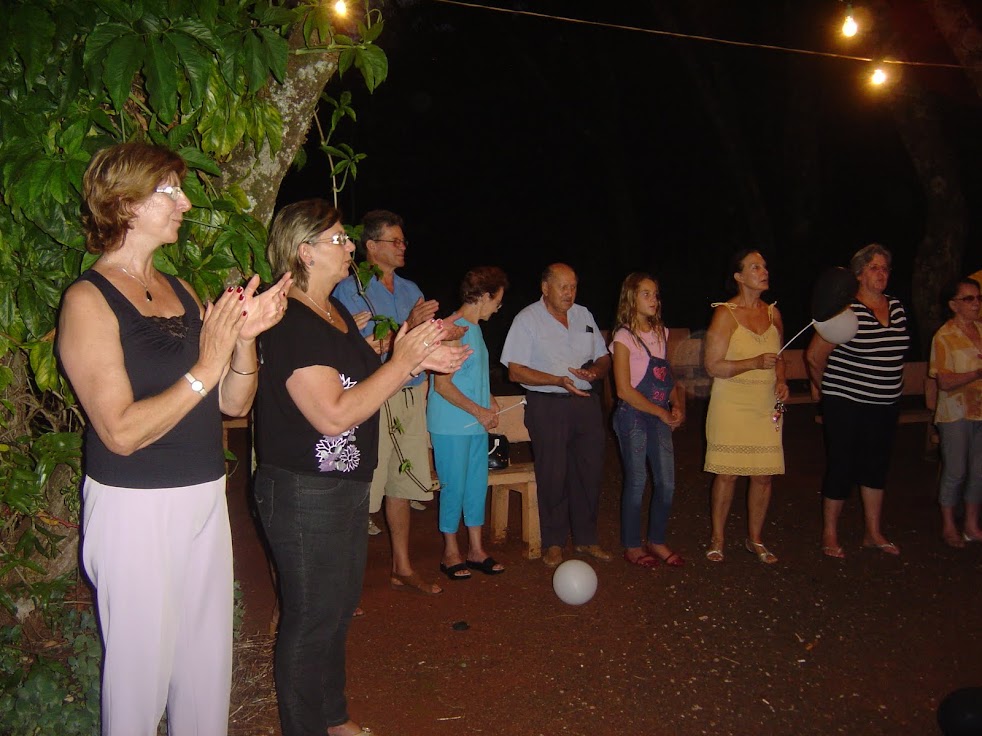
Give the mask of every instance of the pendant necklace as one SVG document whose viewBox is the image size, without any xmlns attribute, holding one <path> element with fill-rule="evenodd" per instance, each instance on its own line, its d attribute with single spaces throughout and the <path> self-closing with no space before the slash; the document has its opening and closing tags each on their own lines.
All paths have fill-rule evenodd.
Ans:
<svg viewBox="0 0 982 736">
<path fill-rule="evenodd" d="M 315 302 L 312 298 L 307 295 L 307 293 L 301 290 L 298 290 L 312 305 L 325 314 L 330 322 L 333 322 L 333 318 L 332 313 L 328 310 L 326 310 Z"/>
<path fill-rule="evenodd" d="M 152 302 L 153 300 L 151 293 L 150 293 L 148 284 L 138 277 L 131 273 L 124 267 L 120 265 L 114 266 L 125 273 L 128 276 L 139 282 L 143 286 L 145 290 L 145 294 L 147 302 Z"/>
</svg>

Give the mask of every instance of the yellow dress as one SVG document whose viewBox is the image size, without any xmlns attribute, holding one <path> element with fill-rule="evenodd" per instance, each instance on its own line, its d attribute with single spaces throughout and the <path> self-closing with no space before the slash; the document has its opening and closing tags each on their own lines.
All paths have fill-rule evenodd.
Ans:
<svg viewBox="0 0 982 736">
<path fill-rule="evenodd" d="M 776 373 L 773 368 L 750 370 L 730 378 L 714 378 L 706 423 L 707 449 L 704 470 L 716 474 L 747 476 L 784 474 L 784 462 L 782 438 L 783 421 L 774 422 Z M 768 309 L 771 325 L 760 335 L 739 324 L 730 339 L 725 358 L 729 360 L 740 360 L 766 353 L 777 353 L 781 346 L 779 333 L 773 322 L 773 304 Z M 734 317 L 735 304 L 723 303 Z"/>
</svg>

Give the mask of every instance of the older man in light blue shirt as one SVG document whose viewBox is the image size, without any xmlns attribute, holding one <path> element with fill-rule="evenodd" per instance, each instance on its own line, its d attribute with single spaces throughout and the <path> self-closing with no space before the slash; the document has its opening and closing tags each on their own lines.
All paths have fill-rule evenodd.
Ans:
<svg viewBox="0 0 982 736">
<path fill-rule="evenodd" d="M 526 421 L 534 451 L 540 523 L 545 564 L 553 568 L 563 561 L 562 551 L 570 534 L 576 551 L 606 562 L 613 557 L 597 543 L 597 514 L 603 468 L 605 434 L 599 397 L 591 389 L 591 384 L 603 378 L 610 368 L 610 357 L 592 314 L 585 308 L 575 304 L 577 277 L 571 266 L 559 263 L 548 266 L 541 279 L 542 299 L 522 310 L 513 320 L 500 360 L 509 370 L 509 378 L 527 389 Z"/>
</svg>

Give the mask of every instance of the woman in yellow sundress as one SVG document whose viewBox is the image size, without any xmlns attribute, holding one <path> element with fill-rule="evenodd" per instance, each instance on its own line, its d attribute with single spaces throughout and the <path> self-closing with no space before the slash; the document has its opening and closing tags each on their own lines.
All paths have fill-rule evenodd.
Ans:
<svg viewBox="0 0 982 736">
<path fill-rule="evenodd" d="M 734 256 L 727 281 L 731 296 L 728 302 L 716 303 L 712 321 L 706 335 L 704 365 L 713 381 L 706 426 L 707 450 L 704 469 L 716 475 L 712 487 L 712 539 L 705 556 L 712 562 L 723 562 L 724 530 L 738 476 L 748 476 L 748 533 L 744 547 L 766 564 L 776 563 L 778 558 L 763 545 L 761 534 L 771 493 L 773 475 L 784 473 L 782 434 L 783 403 L 788 395 L 783 358 L 778 355 L 783 339 L 783 324 L 776 306 L 762 301 L 761 295 L 770 287 L 765 259 L 756 250 L 743 250 Z"/>
</svg>

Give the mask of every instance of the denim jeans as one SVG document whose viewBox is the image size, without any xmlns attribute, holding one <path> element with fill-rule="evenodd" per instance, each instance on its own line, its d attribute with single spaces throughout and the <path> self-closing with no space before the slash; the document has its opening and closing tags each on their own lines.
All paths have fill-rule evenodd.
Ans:
<svg viewBox="0 0 982 736">
<path fill-rule="evenodd" d="M 942 466 L 943 470 L 939 490 L 940 506 L 953 507 L 963 500 L 970 504 L 979 504 L 982 500 L 982 421 L 964 420 L 938 423 L 937 427 L 941 440 Z"/>
<path fill-rule="evenodd" d="M 649 509 L 647 541 L 654 544 L 664 544 L 668 520 L 671 509 L 675 485 L 675 475 L 673 441 L 671 428 L 655 417 L 621 403 L 614 412 L 613 425 L 620 449 L 623 466 L 623 480 L 621 514 L 621 543 L 625 548 L 642 546 L 640 517 L 646 476 L 646 460 L 651 469 L 653 490 Z"/>
<path fill-rule="evenodd" d="M 361 594 L 367 551 L 369 483 L 327 477 L 321 478 L 301 475 L 263 464 L 257 471 L 254 490 L 259 514 L 277 569 L 281 604 L 281 616 L 274 662 L 274 672 L 283 736 L 307 736 L 325 733 L 327 728 L 348 721 L 345 694 L 345 645 L 348 626 Z"/>
</svg>

